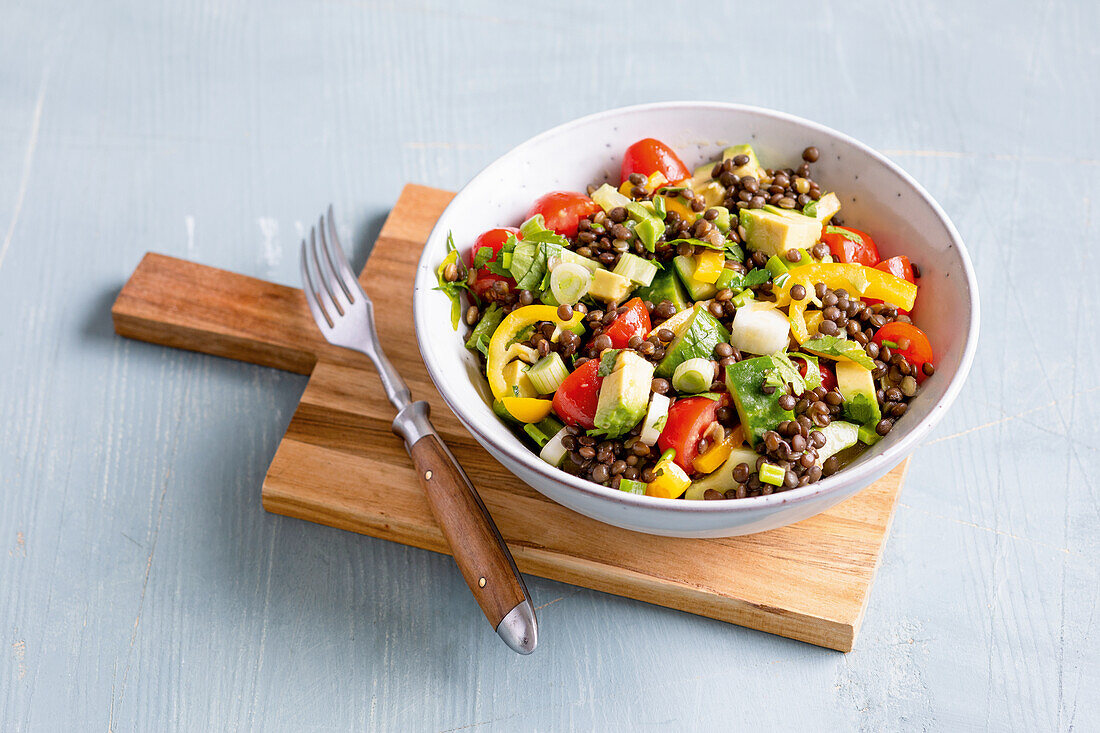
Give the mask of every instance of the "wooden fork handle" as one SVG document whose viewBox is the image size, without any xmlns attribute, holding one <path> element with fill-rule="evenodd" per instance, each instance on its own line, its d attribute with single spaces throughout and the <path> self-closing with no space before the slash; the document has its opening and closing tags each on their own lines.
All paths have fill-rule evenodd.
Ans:
<svg viewBox="0 0 1100 733">
<path fill-rule="evenodd" d="M 521 576 L 507 547 L 479 495 L 453 456 L 436 434 L 430 433 L 418 438 L 408 449 L 418 473 L 419 481 L 427 496 L 432 511 L 450 546 L 454 559 L 474 596 L 492 626 L 511 648 L 521 653 L 530 653 L 534 648 L 537 638 L 534 611 Z"/>
</svg>

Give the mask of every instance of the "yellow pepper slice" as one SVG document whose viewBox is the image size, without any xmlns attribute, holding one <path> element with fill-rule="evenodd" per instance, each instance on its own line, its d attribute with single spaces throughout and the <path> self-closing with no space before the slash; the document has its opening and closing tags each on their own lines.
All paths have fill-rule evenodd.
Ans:
<svg viewBox="0 0 1100 733">
<path fill-rule="evenodd" d="M 696 266 L 693 275 L 694 278 L 699 281 L 712 284 L 717 280 L 723 269 L 725 260 L 723 253 L 718 251 L 708 251 L 696 256 Z"/>
<path fill-rule="evenodd" d="M 734 446 L 734 438 L 732 434 L 729 434 L 720 442 L 713 445 L 704 453 L 698 455 L 693 462 L 694 469 L 699 472 L 707 474 L 712 473 L 726 461 L 731 453 Z"/>
<path fill-rule="evenodd" d="M 664 186 L 670 182 L 661 171 L 656 171 L 648 177 L 645 187 L 650 192 L 655 191 L 662 186 Z"/>
<path fill-rule="evenodd" d="M 549 415 L 552 405 L 552 400 L 527 397 L 506 397 L 501 397 L 501 401 L 508 413 L 521 422 L 526 423 L 534 423 L 544 419 Z"/>
<path fill-rule="evenodd" d="M 792 285 L 800 284 L 807 288 L 808 296 L 801 301 L 791 301 L 788 313 L 792 334 L 800 344 L 805 343 L 810 337 L 805 311 L 810 302 L 809 294 L 819 281 L 832 289 L 845 288 L 852 296 L 873 298 L 887 302 L 907 310 L 911 310 L 917 293 L 916 285 L 884 271 L 856 264 L 844 263 L 818 263 L 791 270 L 790 276 L 781 291 L 788 299 Z"/>
<path fill-rule="evenodd" d="M 633 184 L 631 184 L 629 180 L 623 182 L 619 188 L 619 192 L 623 195 L 629 198 L 632 198 L 632 194 Z"/>
<path fill-rule="evenodd" d="M 805 321 L 810 338 L 817 336 L 819 332 L 819 326 L 824 319 L 822 311 L 813 311 L 805 316 Z"/>
<path fill-rule="evenodd" d="M 575 329 L 581 325 L 584 316 L 575 312 L 570 319 L 563 320 L 558 317 L 556 307 L 547 305 L 531 305 L 515 309 L 504 318 L 492 336 L 488 349 L 486 371 L 491 390 L 495 398 L 501 399 L 508 395 L 507 382 L 504 376 L 504 368 L 514 355 L 519 344 L 508 345 L 513 341 L 527 328 L 541 321 L 550 321 L 561 327 Z"/>
<path fill-rule="evenodd" d="M 663 460 L 658 462 L 654 468 L 655 474 L 654 480 L 647 484 L 646 495 L 664 498 L 679 498 L 692 482 L 686 473 L 673 460 Z"/>
</svg>

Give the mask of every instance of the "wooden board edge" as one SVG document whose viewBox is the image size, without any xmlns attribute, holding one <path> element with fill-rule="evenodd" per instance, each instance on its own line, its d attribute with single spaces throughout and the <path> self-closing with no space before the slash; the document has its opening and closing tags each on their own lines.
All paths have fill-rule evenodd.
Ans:
<svg viewBox="0 0 1100 733">
<path fill-rule="evenodd" d="M 816 616 L 718 595 L 702 589 L 620 568 L 611 569 L 601 563 L 511 541 L 509 546 L 520 570 L 525 573 L 693 614 L 843 652 L 852 651 L 858 627 L 857 618 L 850 621 Z M 282 459 L 277 452 L 262 485 L 262 506 L 268 512 L 332 527 L 443 554 L 450 554 L 442 535 L 426 534 L 422 525 L 412 525 L 393 518 L 376 521 L 355 521 L 325 506 L 303 501 L 282 489 L 276 464 Z M 866 592 L 862 608 L 866 606 Z"/>
</svg>

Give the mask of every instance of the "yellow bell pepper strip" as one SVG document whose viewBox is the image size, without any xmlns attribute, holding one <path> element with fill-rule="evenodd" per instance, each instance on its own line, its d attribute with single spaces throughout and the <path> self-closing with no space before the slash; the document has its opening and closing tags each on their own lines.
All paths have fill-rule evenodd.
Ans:
<svg viewBox="0 0 1100 733">
<path fill-rule="evenodd" d="M 694 279 L 707 283 L 713 284 L 718 278 L 724 268 L 725 258 L 723 252 L 717 251 L 708 251 L 696 256 L 696 266 L 693 275 Z"/>
<path fill-rule="evenodd" d="M 552 405 L 552 400 L 527 397 L 511 397 L 505 396 L 500 399 L 504 407 L 514 418 L 522 423 L 535 423 L 544 419 L 549 415 Z"/>
<path fill-rule="evenodd" d="M 723 464 L 730 455 L 735 444 L 733 433 L 726 436 L 722 441 L 714 444 L 703 453 L 698 455 L 693 462 L 693 466 L 696 471 L 707 474 L 711 473 Z"/>
<path fill-rule="evenodd" d="M 805 316 L 805 322 L 807 327 L 808 333 L 811 338 L 817 336 L 819 332 L 819 327 L 824 319 L 822 311 L 812 311 Z"/>
<path fill-rule="evenodd" d="M 675 499 L 682 495 L 691 483 L 690 477 L 674 461 L 671 456 L 660 460 L 654 467 L 655 479 L 646 485 L 646 496 Z"/>
<path fill-rule="evenodd" d="M 861 265 L 845 263 L 819 263 L 798 268 L 792 271 L 781 289 L 789 298 L 790 288 L 797 284 L 803 285 L 810 294 L 816 283 L 820 282 L 832 289 L 845 288 L 852 296 L 876 298 L 909 311 L 913 306 L 917 291 L 916 285 L 886 272 Z M 810 337 L 804 312 L 811 301 L 808 294 L 802 301 L 791 301 L 788 313 L 792 334 L 799 344 L 805 343 Z"/>
<path fill-rule="evenodd" d="M 668 179 L 660 171 L 656 171 L 648 177 L 645 186 L 647 191 L 652 192 L 669 183 Z"/>
<path fill-rule="evenodd" d="M 583 319 L 582 314 L 575 312 L 570 319 L 564 320 L 558 317 L 557 307 L 545 305 L 531 305 L 515 309 L 503 319 L 491 338 L 486 357 L 487 364 L 486 371 L 491 390 L 495 398 L 501 399 L 508 395 L 507 382 L 504 376 L 504 368 L 514 355 L 523 350 L 512 348 L 523 344 L 509 344 L 520 336 L 524 330 L 542 321 L 547 321 L 559 326 L 576 330 L 581 326 Z"/>
</svg>

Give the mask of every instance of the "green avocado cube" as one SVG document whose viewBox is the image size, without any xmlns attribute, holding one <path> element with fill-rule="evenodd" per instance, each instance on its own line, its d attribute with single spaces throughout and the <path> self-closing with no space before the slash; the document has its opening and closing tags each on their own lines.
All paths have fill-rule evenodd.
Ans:
<svg viewBox="0 0 1100 733">
<path fill-rule="evenodd" d="M 729 159 L 744 154 L 750 159 L 747 163 L 734 169 L 732 172 L 741 178 L 748 176 L 756 177 L 758 180 L 762 178 L 765 172 L 759 161 L 755 152 L 751 145 L 747 144 L 742 144 L 729 147 L 723 151 L 723 160 Z"/>
<path fill-rule="evenodd" d="M 816 219 L 799 214 L 779 214 L 763 209 L 752 209 L 746 208 L 741 210 L 739 218 L 740 224 L 746 231 L 745 243 L 750 249 L 770 255 L 782 255 L 791 250 L 812 248 L 820 238 L 822 223 Z"/>
<path fill-rule="evenodd" d="M 613 371 L 605 377 L 600 387 L 594 423 L 597 433 L 613 438 L 629 432 L 644 416 L 648 405 L 654 371 L 653 364 L 632 350 L 624 350 L 618 353 Z"/>
</svg>

